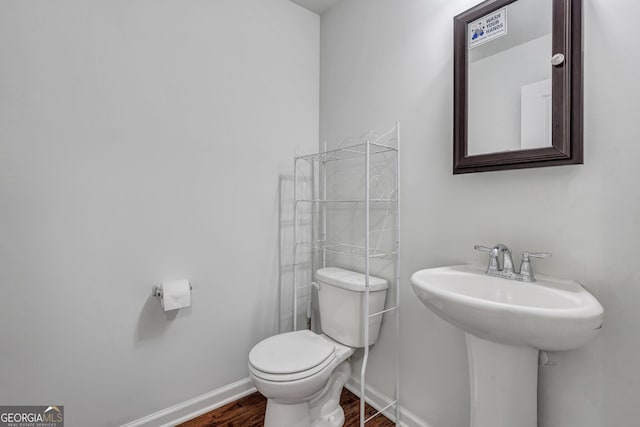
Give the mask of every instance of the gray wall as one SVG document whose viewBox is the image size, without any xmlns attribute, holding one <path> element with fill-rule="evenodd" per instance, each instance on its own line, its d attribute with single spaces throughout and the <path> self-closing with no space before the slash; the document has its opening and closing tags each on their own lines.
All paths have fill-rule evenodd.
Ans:
<svg viewBox="0 0 640 427">
<path fill-rule="evenodd" d="M 534 268 L 541 273 L 580 280 L 596 295 L 606 310 L 604 330 L 594 341 L 582 349 L 553 355 L 557 365 L 540 370 L 540 425 L 544 427 L 628 427 L 640 418 L 638 402 L 640 346 L 640 274 L 637 258 L 640 229 L 640 173 L 636 165 L 640 152 L 638 118 L 640 110 L 640 56 L 636 54 L 635 18 L 640 6 L 626 0 L 585 0 L 585 165 L 452 176 L 452 17 L 478 2 L 474 0 L 439 1 L 409 0 L 345 0 L 323 15 L 321 25 L 321 138 L 336 144 L 348 135 L 358 135 L 365 129 L 386 130 L 398 119 L 402 126 L 402 274 L 404 279 L 402 322 L 402 404 L 434 427 L 463 427 L 468 425 L 468 367 L 463 333 L 431 314 L 414 296 L 407 279 L 417 269 L 466 262 L 486 263 L 485 255 L 473 253 L 473 244 L 508 243 L 518 255 L 525 250 L 553 251 L 554 258 L 534 263 Z M 385 363 L 370 371 L 369 383 L 382 389 Z"/>
<path fill-rule="evenodd" d="M 0 404 L 64 404 L 69 426 L 113 426 L 135 419 L 247 377 L 247 353 L 257 341 L 277 331 L 279 175 L 289 175 L 295 149 L 309 153 L 317 148 L 318 122 L 319 17 L 285 0 L 153 0 L 73 0 L 37 1 L 5 0 L 0 6 Z M 150 296 L 151 285 L 184 276 L 194 285 L 193 307 L 167 316 Z"/>
</svg>

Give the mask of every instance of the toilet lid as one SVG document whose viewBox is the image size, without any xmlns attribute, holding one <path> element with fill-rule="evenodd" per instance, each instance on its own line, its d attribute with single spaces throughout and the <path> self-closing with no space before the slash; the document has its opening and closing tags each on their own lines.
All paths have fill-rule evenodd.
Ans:
<svg viewBox="0 0 640 427">
<path fill-rule="evenodd" d="M 335 346 L 318 335 L 308 330 L 304 330 L 276 335 L 266 339 L 254 346 L 249 355 L 249 361 L 251 365 L 262 372 L 274 374 L 289 374 L 309 370 L 323 363 L 335 353 Z"/>
</svg>

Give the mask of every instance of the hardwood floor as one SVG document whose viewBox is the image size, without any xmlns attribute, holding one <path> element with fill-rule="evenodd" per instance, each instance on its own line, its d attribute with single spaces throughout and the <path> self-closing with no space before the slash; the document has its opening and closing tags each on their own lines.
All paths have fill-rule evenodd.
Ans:
<svg viewBox="0 0 640 427">
<path fill-rule="evenodd" d="M 359 427 L 360 413 L 360 401 L 358 397 L 346 389 L 343 389 L 341 396 L 340 402 L 345 414 L 345 427 Z M 368 427 L 391 427 L 396 425 L 387 418 L 380 414 L 365 425 Z M 365 407 L 365 420 L 377 412 L 374 408 L 367 404 Z"/>
<path fill-rule="evenodd" d="M 256 392 L 239 400 L 226 405 L 222 407 L 179 425 L 178 427 L 260 427 L 263 425 L 266 404 L 266 399 L 260 394 Z M 344 388 L 341 397 L 341 404 L 345 413 L 345 427 L 357 427 L 359 424 L 359 398 Z M 388 419 L 381 415 L 379 415 L 367 423 L 367 427 L 391 427 L 395 425 Z M 376 413 L 375 409 L 367 405 L 366 410 L 367 417 Z"/>
</svg>

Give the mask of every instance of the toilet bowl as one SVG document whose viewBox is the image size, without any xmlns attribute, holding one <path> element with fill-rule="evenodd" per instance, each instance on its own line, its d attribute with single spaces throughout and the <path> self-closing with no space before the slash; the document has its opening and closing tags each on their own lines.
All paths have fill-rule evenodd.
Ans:
<svg viewBox="0 0 640 427">
<path fill-rule="evenodd" d="M 316 272 L 322 334 L 317 334 L 309 330 L 303 330 L 279 334 L 265 339 L 254 346 L 249 355 L 249 372 L 256 389 L 268 399 L 264 427 L 341 427 L 344 423 L 344 413 L 339 403 L 342 390 L 352 372 L 348 360 L 356 348 L 364 346 L 364 319 L 363 307 L 366 277 L 362 274 L 338 268 L 323 268 Z M 374 313 L 384 309 L 388 284 L 386 280 L 369 276 L 369 312 Z M 377 316 L 369 321 L 369 344 L 375 343 L 379 334 L 381 316 Z"/>
<path fill-rule="evenodd" d="M 302 330 L 278 335 L 265 339 L 253 348 L 249 356 L 249 366 L 250 374 L 256 389 L 268 399 L 264 426 L 269 427 L 281 426 L 304 427 L 338 427 L 343 425 L 344 421 L 343 411 L 339 404 L 340 394 L 350 375 L 350 366 L 347 360 L 353 353 L 354 349 L 338 343 L 323 335 L 319 335 L 307 330 Z"/>
</svg>

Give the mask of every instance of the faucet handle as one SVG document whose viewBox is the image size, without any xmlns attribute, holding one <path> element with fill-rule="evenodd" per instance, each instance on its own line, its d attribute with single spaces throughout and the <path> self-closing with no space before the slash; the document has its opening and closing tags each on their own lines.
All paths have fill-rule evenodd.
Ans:
<svg viewBox="0 0 640 427">
<path fill-rule="evenodd" d="M 528 282 L 536 282 L 535 277 L 531 268 L 530 258 L 537 258 L 542 259 L 551 257 L 552 255 L 551 253 L 541 252 L 524 252 L 522 258 L 520 269 L 520 274 L 523 281 Z"/>
<path fill-rule="evenodd" d="M 488 252 L 490 255 L 488 266 L 486 270 L 487 274 L 501 270 L 498 259 L 498 253 L 496 249 L 480 245 L 474 245 L 474 249 L 481 252 Z"/>
<path fill-rule="evenodd" d="M 547 258 L 552 257 L 552 253 L 540 252 L 524 252 L 523 255 L 523 259 L 526 258 L 536 258 L 543 259 Z"/>
</svg>

